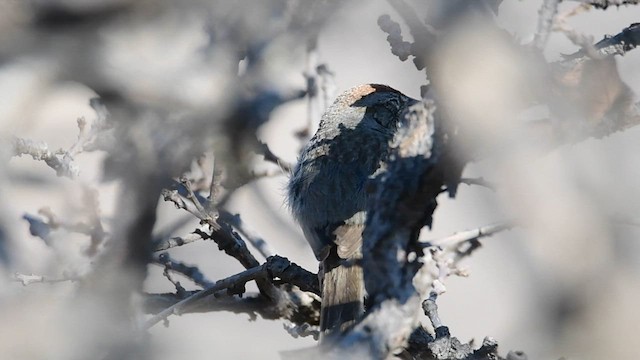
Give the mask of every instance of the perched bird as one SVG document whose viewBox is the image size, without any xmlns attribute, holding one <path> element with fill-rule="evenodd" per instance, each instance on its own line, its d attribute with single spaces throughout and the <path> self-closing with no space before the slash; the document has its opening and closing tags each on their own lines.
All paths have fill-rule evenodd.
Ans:
<svg viewBox="0 0 640 360">
<path fill-rule="evenodd" d="M 389 140 L 393 137 L 399 119 L 404 110 L 417 101 L 388 86 L 375 84 L 367 84 L 351 88 L 339 96 L 322 117 L 317 131 L 303 150 L 289 180 L 288 189 L 288 203 L 316 257 L 322 263 L 319 274 L 322 285 L 322 301 L 320 327 L 324 336 L 347 329 L 363 314 L 365 293 L 361 263 L 362 232 L 365 224 L 368 195 L 365 186 L 368 180 L 381 165 L 387 154 Z"/>
</svg>

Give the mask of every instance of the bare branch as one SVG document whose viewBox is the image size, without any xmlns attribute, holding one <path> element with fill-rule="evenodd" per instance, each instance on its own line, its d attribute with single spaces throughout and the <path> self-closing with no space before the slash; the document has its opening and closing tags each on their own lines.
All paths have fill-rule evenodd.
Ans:
<svg viewBox="0 0 640 360">
<path fill-rule="evenodd" d="M 272 152 L 266 143 L 260 141 L 258 146 L 259 151 L 264 157 L 266 161 L 273 163 L 279 166 L 281 170 L 286 173 L 290 173 L 292 169 L 293 165 L 283 160 Z"/>
<path fill-rule="evenodd" d="M 254 231 L 244 222 L 242 220 L 239 214 L 234 215 L 225 210 L 220 210 L 220 219 L 226 222 L 232 226 L 239 231 L 244 238 L 251 243 L 251 244 L 265 259 L 276 254 L 276 253 L 266 241 L 259 235 Z"/>
<path fill-rule="evenodd" d="M 169 270 L 179 273 L 185 276 L 191 280 L 195 283 L 205 288 L 215 285 L 205 277 L 198 267 L 194 266 L 187 265 L 181 262 L 172 259 L 168 253 L 162 253 L 154 256 L 152 261 L 157 264 L 165 268 L 165 272 Z"/>
<path fill-rule="evenodd" d="M 533 44 L 536 49 L 541 50 L 545 47 L 551 30 L 560 0 L 544 0 L 542 7 L 539 11 L 538 24 L 537 32 L 536 32 Z"/>
<path fill-rule="evenodd" d="M 594 45 L 593 46 L 601 57 L 609 55 L 624 55 L 629 51 L 635 49 L 640 43 L 640 23 L 634 23 L 625 28 L 619 33 L 612 36 L 606 37 Z M 565 56 L 565 61 L 574 61 L 583 58 L 589 54 L 583 50 L 581 50 L 573 54 Z"/>
<path fill-rule="evenodd" d="M 61 149 L 54 152 L 51 151 L 45 142 L 35 142 L 31 140 L 13 137 L 11 141 L 12 147 L 12 155 L 15 156 L 30 155 L 34 160 L 43 161 L 51 168 L 55 170 L 57 176 L 63 176 L 71 178 L 75 178 L 79 175 L 79 170 L 77 166 L 73 161 L 73 157 L 67 152 Z"/>
<path fill-rule="evenodd" d="M 476 229 L 458 232 L 453 235 L 435 240 L 425 243 L 425 246 L 438 246 L 446 248 L 454 248 L 465 242 L 472 241 L 491 236 L 502 231 L 509 230 L 514 226 L 512 222 L 503 222 L 481 227 Z"/>
<path fill-rule="evenodd" d="M 187 192 L 186 198 L 194 205 L 196 209 L 199 214 L 198 218 L 207 223 L 212 223 L 216 219 L 218 215 L 214 209 L 205 209 L 203 204 L 193 191 L 190 180 L 186 176 L 182 176 L 180 179 L 181 184 L 183 185 Z"/>
<path fill-rule="evenodd" d="M 20 282 L 24 286 L 26 286 L 35 283 L 49 283 L 72 282 L 79 281 L 82 279 L 79 277 L 68 277 L 68 276 L 60 278 L 50 278 L 45 276 L 30 274 L 14 273 L 11 277 L 12 282 Z"/>
<path fill-rule="evenodd" d="M 201 235 L 203 235 L 203 231 L 197 231 L 199 232 L 194 232 L 181 237 L 174 237 L 157 241 L 155 243 L 153 251 L 160 251 L 167 250 L 171 248 L 180 246 L 197 241 L 207 239 Z"/>
<path fill-rule="evenodd" d="M 207 198 L 207 205 L 206 207 L 208 211 L 212 211 L 215 206 L 217 197 L 218 197 L 220 190 L 220 179 L 221 171 L 216 167 L 215 154 L 212 160 L 212 171 L 210 184 L 209 189 L 209 195 Z"/>
<path fill-rule="evenodd" d="M 198 292 L 184 299 L 164 310 L 147 320 L 143 326 L 144 329 L 148 329 L 163 320 L 174 314 L 179 315 L 183 313 L 186 309 L 197 301 L 224 289 L 241 285 L 243 285 L 247 282 L 267 275 L 266 270 L 264 266 L 258 266 L 229 277 L 218 281 L 213 285 L 204 290 Z"/>
<path fill-rule="evenodd" d="M 460 183 L 468 185 L 478 185 L 484 187 L 493 191 L 497 191 L 497 185 L 494 183 L 490 181 L 486 180 L 482 177 L 477 177 L 479 178 L 462 178 L 460 179 Z"/>
<path fill-rule="evenodd" d="M 316 275 L 305 270 L 285 258 L 275 256 L 270 258 L 263 264 L 221 280 L 203 290 L 194 293 L 163 310 L 147 321 L 144 326 L 147 329 L 173 314 L 179 315 L 191 310 L 191 306 L 195 306 L 196 302 L 209 296 L 214 295 L 220 291 L 226 289 L 243 287 L 245 283 L 254 280 L 258 281 L 261 279 L 271 281 L 277 278 L 290 284 L 297 286 L 304 291 L 310 291 L 316 294 L 320 292 Z M 279 316 L 285 318 L 294 318 L 296 312 L 284 311 L 286 307 L 279 303 L 283 300 L 265 297 L 269 305 L 280 309 L 281 312 Z M 295 301 L 288 303 L 296 305 Z M 238 304 L 235 300 L 233 303 Z"/>
<path fill-rule="evenodd" d="M 580 2 L 586 4 L 592 5 L 597 8 L 606 9 L 610 6 L 632 5 L 636 5 L 640 3 L 640 0 L 569 0 L 571 1 Z"/>
</svg>

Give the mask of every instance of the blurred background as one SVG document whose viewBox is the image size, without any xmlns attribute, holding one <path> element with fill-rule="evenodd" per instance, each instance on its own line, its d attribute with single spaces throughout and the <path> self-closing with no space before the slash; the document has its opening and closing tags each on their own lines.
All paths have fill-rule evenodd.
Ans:
<svg viewBox="0 0 640 360">
<path fill-rule="evenodd" d="M 535 156 L 521 156 L 520 150 L 471 164 L 465 169 L 464 177 L 481 177 L 499 184 L 497 191 L 462 184 L 454 200 L 441 195 L 431 231 L 423 230 L 422 239 L 433 239 L 511 218 L 526 219 L 526 225 L 481 241 L 484 246 L 463 263 L 470 276 L 448 278 L 446 293 L 439 298 L 440 316 L 453 335 L 464 341 L 494 337 L 503 351 L 522 350 L 532 359 L 637 359 L 634 341 L 640 318 L 636 302 L 640 295 L 640 248 L 638 227 L 610 220 L 620 214 L 634 219 L 640 208 L 640 156 L 640 129 L 634 128 L 600 139 L 591 139 Z M 119 20 L 97 32 L 76 36 L 96 36 L 86 42 L 99 49 L 76 48 L 66 33 L 30 28 L 35 12 L 26 1 L 0 0 L 0 134 L 46 142 L 50 149 L 67 148 L 77 140 L 77 118 L 96 118 L 88 100 L 96 95 L 89 82 L 67 80 L 61 73 L 86 71 L 85 64 L 99 64 L 100 76 L 137 101 L 162 104 L 171 109 L 204 109 L 220 103 L 231 86 L 223 76 L 229 59 L 215 52 L 204 62 L 197 59 L 208 40 L 204 33 L 205 17 L 197 11 L 203 2 L 170 3 L 145 1 L 135 18 Z M 11 264 L 5 271 L 58 277 L 85 274 L 94 260 L 83 255 L 87 239 L 71 233 L 57 233 L 48 244 L 29 234 L 29 223 L 22 218 L 47 206 L 62 219 L 74 219 L 84 214 L 82 187 L 97 188 L 100 213 L 108 230 L 115 211 L 118 182 L 102 182 L 104 153 L 86 151 L 75 158 L 80 173 L 76 179 L 57 177 L 52 169 L 28 156 L 12 157 L 0 167 L 0 214 L 6 228 Z M 390 53 L 386 37 L 376 24 L 379 15 L 388 14 L 402 22 L 386 1 L 351 1 L 340 7 L 323 25 L 318 38 L 317 59 L 333 73 L 329 97 L 362 83 L 384 83 L 418 99 L 426 77 L 409 62 L 402 62 Z M 92 340 L 81 330 L 101 319 L 72 316 L 74 283 L 36 284 L 25 286 L 4 280 L 0 292 L 0 354 L 8 359 L 79 359 L 78 344 Z M 277 359 L 279 352 L 313 345 L 313 339 L 292 339 L 280 321 L 252 320 L 249 316 L 221 312 L 170 317 L 168 328 L 160 324 L 151 330 L 152 358 L 227 359 Z M 245 184 L 231 197 L 228 207 L 268 241 L 275 251 L 315 273 L 318 266 L 297 225 L 291 219 L 284 198 L 287 176 L 283 173 Z M 279 106 L 258 130 L 259 137 L 282 159 L 293 163 L 302 144 L 294 133 L 307 127 L 307 101 L 302 99 Z M 269 60 L 263 66 L 260 80 L 283 89 L 305 89 L 306 49 L 285 36 L 268 46 Z M 640 7 L 631 6 L 588 11 L 567 21 L 577 31 L 599 40 L 640 20 Z M 169 251 L 177 259 L 197 266 L 211 279 L 220 279 L 244 270 L 235 260 L 221 253 L 213 243 L 201 241 Z M 532 41 L 542 1 L 504 0 L 496 21 L 519 42 Z M 158 232 L 186 219 L 176 234 L 187 234 L 198 224 L 169 203 L 159 203 Z M 640 53 L 632 51 L 616 59 L 621 78 L 637 94 L 640 90 Z M 553 32 L 544 54 L 551 61 L 579 50 L 564 34 Z M 148 292 L 174 292 L 158 266 L 151 266 L 145 285 Z M 237 3 L 256 16 L 269 17 L 268 11 L 247 1 Z M 512 121 L 524 121 L 544 116 L 546 109 L 534 108 Z M 224 18 L 231 2 L 210 3 L 209 10 Z M 110 1 L 69 2 L 73 6 L 101 6 Z M 491 67 L 478 64 L 469 73 L 491 71 Z M 576 6 L 574 2 L 562 2 L 560 13 Z M 255 159 L 256 169 L 275 167 Z M 473 88 L 472 94 L 482 95 L 482 89 Z M 197 287 L 185 281 L 187 290 Z"/>
</svg>

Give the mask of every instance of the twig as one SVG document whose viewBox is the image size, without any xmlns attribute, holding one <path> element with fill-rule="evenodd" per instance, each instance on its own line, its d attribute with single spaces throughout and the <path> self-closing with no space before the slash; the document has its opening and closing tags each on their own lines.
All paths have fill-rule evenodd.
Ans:
<svg viewBox="0 0 640 360">
<path fill-rule="evenodd" d="M 166 319 L 173 314 L 179 315 L 185 311 L 188 307 L 197 301 L 224 289 L 238 286 L 266 275 L 266 270 L 264 265 L 252 268 L 218 281 L 215 284 L 184 299 L 164 310 L 147 320 L 143 326 L 144 329 L 149 329 L 157 323 Z"/>
<path fill-rule="evenodd" d="M 211 230 L 211 234 L 207 234 L 202 231 L 196 230 L 197 233 L 204 238 L 212 239 L 219 247 L 219 249 L 238 260 L 246 269 L 250 269 L 259 265 L 259 263 L 251 253 L 242 239 L 233 230 L 230 225 L 225 222 L 213 217 L 198 209 L 196 203 L 200 203 L 196 195 L 187 188 L 188 196 L 195 200 L 190 202 L 194 206 L 189 206 L 178 193 L 177 190 L 162 189 L 162 193 L 164 200 L 173 202 L 177 208 L 186 210 L 208 225 Z M 275 291 L 269 284 L 258 282 L 258 287 L 267 294 L 272 296 L 276 296 Z M 188 185 L 188 180 L 182 185 Z"/>
<path fill-rule="evenodd" d="M 167 279 L 167 280 L 173 284 L 177 294 L 180 296 L 184 295 L 186 293 L 186 289 L 181 285 L 179 281 L 175 280 L 174 279 L 170 272 L 170 268 L 168 266 L 164 266 L 163 274 Z"/>
<path fill-rule="evenodd" d="M 386 14 L 379 17 L 377 23 L 381 30 L 387 34 L 387 41 L 391 47 L 391 53 L 396 56 L 402 61 L 406 61 L 411 54 L 412 56 L 411 47 L 411 43 L 404 41 L 400 25 L 392 19 L 389 15 Z"/>
<path fill-rule="evenodd" d="M 437 246 L 445 248 L 453 248 L 458 246 L 462 243 L 479 239 L 485 237 L 491 236 L 502 231 L 509 230 L 515 226 L 510 222 L 502 222 L 500 223 L 492 224 L 474 229 L 455 233 L 455 234 L 442 238 L 423 243 L 425 247 L 433 246 Z"/>
<path fill-rule="evenodd" d="M 46 142 L 36 142 L 32 140 L 19 138 L 14 136 L 11 140 L 12 156 L 30 155 L 34 160 L 43 161 L 51 168 L 56 171 L 56 175 L 60 177 L 66 177 L 74 179 L 78 176 L 80 171 L 77 165 L 74 161 L 74 156 L 82 152 L 89 144 L 90 140 L 95 140 L 101 131 L 107 129 L 111 126 L 108 121 L 108 112 L 105 106 L 97 98 L 93 98 L 89 101 L 91 106 L 96 112 L 96 118 L 93 122 L 90 130 L 86 132 L 86 120 L 80 117 L 77 121 L 79 132 L 77 140 L 68 150 L 60 149 L 52 152 Z"/>
<path fill-rule="evenodd" d="M 253 321 L 259 315 L 265 319 L 277 320 L 288 319 L 294 324 L 299 324 L 318 325 L 320 308 L 319 297 L 301 296 L 296 296 L 292 307 L 281 307 L 271 301 L 258 293 L 253 293 L 249 294 L 245 293 L 242 297 L 235 296 L 215 297 L 215 295 L 207 297 L 197 303 L 197 306 L 190 306 L 182 309 L 182 314 L 218 311 L 227 311 L 239 314 L 248 314 Z M 163 294 L 146 294 L 144 301 L 144 311 L 149 314 L 155 314 L 180 301 L 185 298 L 171 293 Z M 187 292 L 189 297 L 197 292 Z M 307 295 L 307 293 L 302 293 L 302 295 Z"/>
<path fill-rule="evenodd" d="M 534 39 L 533 45 L 536 49 L 541 50 L 545 48 L 548 38 L 554 22 L 554 18 L 557 13 L 558 5 L 561 0 L 544 0 L 543 4 L 539 11 L 538 24 L 536 33 Z"/>
<path fill-rule="evenodd" d="M 317 274 L 310 272 L 296 264 L 283 257 L 275 255 L 268 258 L 266 264 L 269 274 L 272 279 L 279 278 L 280 282 L 284 282 L 298 287 L 300 290 L 318 295 L 320 295 L 320 286 Z"/>
<path fill-rule="evenodd" d="M 640 23 L 634 23 L 624 29 L 619 33 L 611 37 L 605 38 L 594 45 L 601 53 L 606 55 L 609 54 L 623 55 L 627 52 L 637 47 L 640 42 Z"/>
<path fill-rule="evenodd" d="M 438 312 L 438 308 L 436 302 L 438 296 L 436 292 L 431 292 L 428 298 L 423 301 L 422 306 L 425 315 L 429 318 L 434 329 L 436 329 L 436 338 L 439 331 L 437 329 L 443 326 L 443 324 L 439 317 Z"/>
<path fill-rule="evenodd" d="M 12 147 L 12 155 L 15 156 L 29 155 L 35 160 L 40 161 L 44 161 L 48 166 L 56 171 L 56 175 L 62 177 L 76 178 L 79 174 L 79 169 L 73 161 L 73 157 L 67 152 L 61 149 L 52 152 L 45 142 L 37 142 L 27 139 L 13 137 L 11 141 Z"/>
<path fill-rule="evenodd" d="M 208 289 L 182 294 L 148 294 L 145 300 L 145 310 L 149 313 L 157 313 L 152 322 L 148 322 L 146 326 L 150 327 L 174 313 L 182 314 L 188 312 L 213 311 L 230 311 L 238 313 L 248 313 L 253 316 L 258 312 L 264 319 L 287 319 L 297 324 L 319 324 L 320 310 L 319 294 L 320 290 L 317 274 L 311 273 L 285 258 L 277 256 L 272 256 L 264 264 L 219 281 Z M 248 296 L 240 298 L 234 296 L 217 298 L 222 290 L 244 288 L 244 284 L 250 280 L 261 281 L 271 281 L 275 283 L 297 286 L 300 290 L 290 286 L 281 286 L 286 289 L 289 301 L 285 303 L 280 299 L 272 299 L 262 294 Z M 190 304 L 204 297 L 208 297 L 207 303 Z"/>
<path fill-rule="evenodd" d="M 220 190 L 220 178 L 221 172 L 217 170 L 215 155 L 213 155 L 212 160 L 212 171 L 210 184 L 209 191 L 209 195 L 207 198 L 207 204 L 206 209 L 213 212 L 216 202 L 216 200 Z"/>
<path fill-rule="evenodd" d="M 108 234 L 104 230 L 99 215 L 99 206 L 97 192 L 84 186 L 83 191 L 83 203 L 84 211 L 89 218 L 88 222 L 83 222 L 79 221 L 73 223 L 60 220 L 52 210 L 48 207 L 44 207 L 38 210 L 38 214 L 46 218 L 46 223 L 49 227 L 49 230 L 64 229 L 70 232 L 73 232 L 89 236 L 91 241 L 89 246 L 85 252 L 86 256 L 92 256 L 96 255 L 99 246 Z M 32 220 L 29 220 L 31 225 L 33 225 Z"/>
<path fill-rule="evenodd" d="M 487 180 L 486 181 L 483 177 L 479 177 L 477 178 L 461 178 L 459 181 L 460 183 L 468 185 L 478 185 L 489 189 L 494 191 L 498 190 L 496 184 Z"/>
<path fill-rule="evenodd" d="M 569 0 L 587 4 L 592 5 L 597 8 L 606 9 L 610 6 L 632 5 L 636 5 L 640 3 L 640 0 Z"/>
<path fill-rule="evenodd" d="M 310 136 L 311 132 L 316 128 L 319 123 L 323 111 L 319 103 L 319 78 L 317 70 L 318 57 L 317 40 L 317 34 L 307 41 L 306 55 L 306 59 L 304 76 L 306 80 L 307 110 L 306 120 L 307 120 L 305 128 L 296 132 L 296 136 L 300 139 L 301 142 L 306 142 Z"/>
<path fill-rule="evenodd" d="M 205 222 L 210 223 L 214 221 L 218 217 L 214 209 L 209 210 L 205 208 L 200 200 L 193 191 L 190 180 L 186 176 L 182 176 L 180 179 L 181 184 L 183 185 L 187 192 L 187 198 L 193 204 L 200 215 L 198 218 Z"/>
<path fill-rule="evenodd" d="M 185 276 L 191 280 L 195 283 L 205 288 L 215 285 L 205 277 L 198 267 L 194 266 L 187 265 L 181 262 L 172 259 L 168 253 L 162 253 L 154 256 L 152 261 L 157 264 L 165 268 L 165 272 L 169 270 L 179 273 Z"/>
<path fill-rule="evenodd" d="M 619 33 L 613 36 L 606 37 L 592 46 L 596 49 L 600 57 L 614 54 L 623 56 L 629 51 L 636 48 L 640 42 L 640 23 L 634 23 L 625 28 Z M 572 61 L 577 60 L 589 55 L 583 48 L 577 52 L 573 54 L 565 56 L 565 61 Z"/>
<path fill-rule="evenodd" d="M 427 61 L 432 45 L 435 40 L 435 36 L 431 28 L 424 23 L 417 15 L 417 12 L 408 4 L 403 0 L 386 0 L 403 19 L 407 25 L 414 41 L 410 48 L 411 53 L 414 57 L 414 64 L 418 70 L 424 69 L 427 65 Z M 401 48 L 406 47 L 403 43 L 398 43 L 397 47 Z M 402 41 L 402 36 L 398 38 L 395 34 L 393 39 Z M 392 49 L 394 46 L 392 43 Z"/>
<path fill-rule="evenodd" d="M 293 167 L 293 165 L 283 160 L 272 152 L 266 143 L 260 141 L 258 145 L 258 151 L 263 155 L 265 160 L 269 162 L 273 163 L 277 165 L 286 173 L 290 173 Z"/>
<path fill-rule="evenodd" d="M 509 229 L 514 226 L 507 222 L 485 226 L 477 229 L 457 233 L 453 235 L 421 244 L 430 250 L 422 257 L 421 261 L 424 264 L 416 276 L 416 284 L 422 284 L 421 293 L 440 294 L 446 292 L 445 281 L 450 275 L 467 276 L 467 271 L 459 267 L 461 260 L 469 256 L 477 249 L 481 246 L 479 238 L 490 236 L 499 232 Z"/>
<path fill-rule="evenodd" d="M 580 47 L 582 52 L 591 58 L 596 59 L 602 59 L 604 56 L 597 51 L 593 44 L 593 38 L 592 36 L 579 33 L 567 23 L 567 19 L 572 16 L 589 9 L 589 6 L 583 4 L 567 12 L 556 17 L 555 21 L 553 22 L 552 29 L 564 33 L 571 42 Z"/>
<path fill-rule="evenodd" d="M 220 217 L 220 220 L 225 221 L 239 231 L 244 238 L 251 243 L 251 244 L 265 259 L 276 254 L 276 253 L 265 240 L 251 229 L 248 226 L 245 222 L 243 222 L 239 214 L 232 214 L 225 210 L 221 210 L 219 213 Z"/>
<path fill-rule="evenodd" d="M 320 336 L 320 331 L 318 326 L 314 326 L 307 323 L 299 325 L 292 323 L 286 323 L 282 325 L 286 331 L 294 338 L 307 337 L 311 336 L 314 340 L 318 340 Z"/>
<path fill-rule="evenodd" d="M 158 241 L 154 244 L 154 252 L 167 250 L 171 248 L 180 246 L 197 241 L 204 240 L 201 230 L 200 232 L 194 232 L 181 237 L 172 237 L 167 239 L 163 239 Z"/>
<path fill-rule="evenodd" d="M 147 321 L 144 326 L 145 330 L 149 328 L 173 314 L 181 314 L 187 311 L 190 305 L 199 300 L 225 289 L 240 287 L 252 280 L 273 280 L 278 278 L 282 281 L 289 283 L 298 287 L 303 291 L 307 291 L 316 294 L 320 294 L 319 284 L 317 280 L 317 275 L 307 271 L 283 257 L 275 256 L 270 258 L 263 264 L 252 268 L 218 281 L 214 285 L 210 286 L 205 289 L 193 294 L 163 310 Z M 272 305 L 279 306 L 278 299 L 266 297 L 270 301 Z"/>
<path fill-rule="evenodd" d="M 210 224 L 211 233 L 210 238 L 218 245 L 219 249 L 223 251 L 228 255 L 236 259 L 247 269 L 253 268 L 260 265 L 259 263 L 247 247 L 245 242 L 233 230 L 230 225 L 223 221 L 217 220 Z M 283 298 L 281 292 L 269 282 L 262 279 L 257 279 L 256 283 L 261 293 L 273 301 L 278 301 Z"/>
<path fill-rule="evenodd" d="M 335 87 L 336 87 L 334 79 L 335 75 L 333 71 L 331 71 L 326 63 L 322 63 L 316 67 L 316 71 L 319 77 L 320 81 L 320 87 L 322 94 L 323 104 L 322 102 L 321 112 L 324 112 L 331 104 L 335 96 Z"/>
<path fill-rule="evenodd" d="M 57 283 L 70 281 L 72 282 L 79 281 L 83 278 L 77 277 L 50 278 L 44 276 L 31 274 L 14 273 L 11 277 L 11 281 L 16 282 L 21 282 L 23 286 L 26 286 L 35 283 Z"/>
<path fill-rule="evenodd" d="M 183 195 L 188 198 L 190 202 L 186 202 L 178 189 L 162 189 L 161 194 L 164 200 L 172 202 L 179 209 L 185 210 L 197 218 L 203 223 L 207 223 L 210 226 L 217 226 L 216 220 L 217 216 L 214 209 L 212 212 L 207 211 L 202 205 L 201 198 L 187 186 L 191 183 L 186 179 L 181 179 L 181 182 L 178 186 L 187 194 Z M 182 180 L 186 181 L 182 184 Z"/>
</svg>

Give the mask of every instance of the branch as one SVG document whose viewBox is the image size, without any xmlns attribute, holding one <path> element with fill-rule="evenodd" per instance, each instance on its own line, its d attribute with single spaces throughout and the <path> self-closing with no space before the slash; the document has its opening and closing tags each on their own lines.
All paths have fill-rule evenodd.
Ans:
<svg viewBox="0 0 640 360">
<path fill-rule="evenodd" d="M 433 246 L 437 246 L 445 248 L 454 248 L 465 242 L 468 242 L 478 240 L 484 237 L 488 237 L 503 231 L 512 229 L 514 225 L 510 222 L 503 222 L 481 227 L 476 229 L 459 232 L 446 237 L 424 243 L 424 247 Z"/>
<path fill-rule="evenodd" d="M 181 237 L 174 237 L 166 239 L 157 240 L 153 247 L 153 251 L 155 252 L 167 250 L 171 248 L 180 246 L 197 241 L 203 240 L 207 238 L 202 236 L 204 232 L 198 231 L 186 235 Z"/>
<path fill-rule="evenodd" d="M 543 4 L 539 12 L 538 22 L 538 26 L 533 43 L 534 47 L 540 51 L 543 50 L 546 45 L 553 23 L 553 19 L 557 13 L 558 5 L 561 0 L 544 0 Z"/>
<path fill-rule="evenodd" d="M 68 153 L 61 149 L 52 152 L 45 142 L 36 142 L 31 140 L 13 137 L 11 141 L 12 151 L 11 149 L 12 156 L 30 155 L 34 160 L 43 161 L 51 168 L 55 170 L 57 176 L 62 177 L 76 178 L 79 174 L 79 169 L 73 161 L 72 156 Z"/>
<path fill-rule="evenodd" d="M 280 279 L 280 283 L 284 282 L 298 287 L 301 291 L 310 292 L 316 295 L 320 295 L 321 291 L 317 274 L 310 272 L 296 264 L 290 261 L 286 258 L 276 255 L 268 258 L 266 264 L 271 279 Z"/>
<path fill-rule="evenodd" d="M 196 266 L 191 266 L 175 260 L 170 257 L 168 253 L 161 253 L 161 254 L 154 256 L 152 261 L 158 265 L 163 266 L 167 272 L 169 270 L 182 274 L 191 280 L 195 283 L 203 287 L 210 287 L 214 285 L 211 281 L 208 280 Z"/>
<path fill-rule="evenodd" d="M 293 165 L 283 160 L 272 152 L 266 143 L 260 141 L 258 147 L 258 153 L 262 154 L 265 160 L 274 164 L 278 165 L 281 170 L 286 173 L 290 173 L 292 171 Z"/>
<path fill-rule="evenodd" d="M 219 214 L 221 221 L 225 221 L 239 231 L 241 235 L 243 235 L 246 240 L 250 242 L 253 247 L 265 258 L 275 255 L 276 253 L 265 240 L 251 229 L 248 226 L 245 222 L 243 222 L 239 214 L 234 215 L 225 210 L 221 210 Z"/>
<path fill-rule="evenodd" d="M 569 18 L 590 9 L 589 5 L 583 4 L 577 7 L 557 16 L 553 24 L 553 30 L 562 32 L 572 42 L 580 47 L 582 52 L 590 58 L 597 59 L 602 59 L 604 56 L 597 51 L 593 44 L 593 38 L 592 36 L 580 33 L 570 26 L 568 22 Z"/>
<path fill-rule="evenodd" d="M 179 315 L 183 313 L 186 309 L 197 301 L 224 289 L 234 287 L 242 286 L 247 282 L 258 278 L 263 277 L 267 274 L 265 266 L 260 266 L 246 270 L 240 273 L 218 281 L 214 285 L 207 288 L 192 295 L 165 309 L 146 321 L 142 328 L 148 329 L 163 320 L 174 314 Z"/>
<path fill-rule="evenodd" d="M 189 296 L 178 301 L 161 311 L 145 323 L 145 328 L 149 328 L 173 314 L 180 314 L 194 310 L 195 302 L 213 295 L 225 289 L 232 289 L 243 288 L 246 283 L 252 280 L 265 280 L 294 285 L 301 289 L 319 295 L 320 291 L 317 275 L 307 271 L 284 257 L 272 256 L 264 264 L 244 271 L 219 281 L 203 290 L 189 294 Z M 315 307 L 308 303 L 304 304 L 300 296 L 288 303 L 283 304 L 280 299 L 271 299 L 262 295 L 262 299 L 249 301 L 231 300 L 206 300 L 217 310 L 224 310 L 235 309 L 235 311 L 248 312 L 249 308 L 253 312 L 262 311 L 266 318 L 287 318 L 297 323 L 302 323 L 304 319 L 310 316 L 315 319 L 319 319 L 319 306 L 316 314 Z M 147 307 L 148 311 L 153 311 L 159 302 L 165 302 L 179 299 L 174 295 L 156 295 L 151 296 L 154 300 Z M 258 308 L 257 303 L 263 306 Z"/>
<path fill-rule="evenodd" d="M 92 123 L 90 131 L 86 131 L 86 121 L 83 117 L 77 120 L 79 132 L 77 140 L 68 150 L 59 149 L 52 152 L 46 142 L 36 142 L 32 140 L 12 137 L 11 142 L 11 152 L 12 156 L 30 155 L 34 160 L 43 161 L 51 168 L 56 171 L 56 175 L 60 177 L 66 177 L 74 179 L 79 175 L 79 168 L 74 161 L 74 156 L 85 150 L 94 150 L 100 147 L 97 143 L 100 135 L 103 130 L 109 129 L 111 125 L 108 119 L 109 114 L 106 108 L 97 97 L 90 100 L 90 105 L 96 113 L 96 117 Z"/>
<path fill-rule="evenodd" d="M 636 5 L 640 3 L 640 0 L 569 0 L 574 1 L 586 4 L 592 5 L 597 8 L 606 9 L 610 6 L 632 5 Z"/>
<path fill-rule="evenodd" d="M 248 314 L 253 321 L 258 316 L 268 320 L 278 320 L 289 319 L 293 323 L 288 326 L 289 330 L 299 326 L 301 330 L 306 328 L 311 336 L 314 327 L 319 324 L 320 305 L 318 297 L 299 297 L 293 304 L 293 308 L 285 308 L 274 306 L 273 302 L 258 293 L 246 294 L 242 297 L 234 296 L 208 296 L 202 299 L 195 304 L 182 309 L 180 314 L 193 313 L 204 313 L 224 311 L 240 314 Z M 144 299 L 143 308 L 146 313 L 155 314 L 185 299 L 175 294 L 146 294 Z M 187 296 L 191 296 L 197 292 L 187 292 Z"/>
<path fill-rule="evenodd" d="M 634 23 L 623 29 L 622 31 L 615 35 L 606 37 L 592 46 L 598 51 L 599 56 L 616 55 L 624 56 L 629 51 L 635 49 L 640 43 L 640 23 Z M 565 56 L 565 61 L 574 61 L 585 57 L 588 55 L 583 49 L 573 54 Z"/>
<path fill-rule="evenodd" d="M 381 29 L 390 35 L 386 38 L 391 46 L 393 54 L 397 55 L 401 60 L 405 61 L 408 55 L 407 48 L 410 54 L 414 56 L 414 64 L 418 70 L 424 69 L 427 65 L 427 60 L 432 47 L 435 40 L 435 36 L 431 28 L 424 23 L 417 15 L 417 12 L 408 4 L 403 0 L 386 0 L 403 19 L 407 25 L 413 38 L 414 42 L 410 44 L 404 41 L 397 23 L 393 22 L 388 15 L 379 17 L 378 23 Z"/>
<path fill-rule="evenodd" d="M 66 282 L 70 281 L 71 282 L 79 281 L 83 278 L 74 276 L 69 277 L 67 276 L 60 278 L 50 278 L 45 276 L 30 274 L 24 274 L 15 272 L 11 277 L 11 281 L 16 282 L 20 282 L 24 286 L 26 286 L 35 283 L 55 283 Z"/>
<path fill-rule="evenodd" d="M 619 33 L 611 37 L 606 38 L 595 44 L 595 47 L 604 55 L 612 54 L 623 55 L 627 52 L 637 47 L 640 42 L 640 23 L 634 23 L 624 29 Z"/>
<path fill-rule="evenodd" d="M 479 178 L 461 178 L 460 181 L 461 184 L 472 185 L 476 185 L 484 187 L 493 191 L 497 191 L 497 185 L 494 183 L 490 181 L 486 180 L 482 177 L 477 177 Z"/>
<path fill-rule="evenodd" d="M 202 205 L 197 195 L 190 190 L 189 181 L 183 178 L 181 181 L 183 186 L 187 191 L 187 197 L 190 198 L 190 205 L 179 195 L 178 190 L 174 190 L 162 189 L 162 195 L 164 200 L 173 202 L 177 208 L 186 210 L 208 225 L 212 233 L 207 235 L 204 231 L 195 230 L 199 235 L 212 240 L 218 244 L 219 249 L 223 251 L 228 255 L 238 260 L 246 269 L 250 269 L 259 266 L 259 263 L 249 250 L 245 243 L 231 227 L 228 223 L 218 219 L 218 214 L 206 210 Z M 258 279 L 256 282 L 260 291 L 271 299 L 282 298 L 278 290 L 269 283 Z"/>
</svg>

